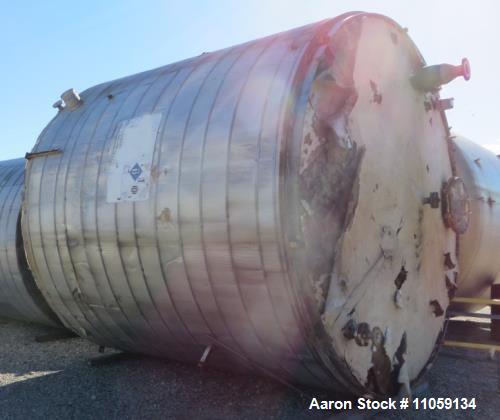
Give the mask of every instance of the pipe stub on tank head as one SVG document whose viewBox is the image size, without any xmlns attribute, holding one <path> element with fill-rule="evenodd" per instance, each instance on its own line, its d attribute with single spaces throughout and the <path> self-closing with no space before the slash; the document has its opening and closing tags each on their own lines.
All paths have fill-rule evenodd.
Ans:
<svg viewBox="0 0 500 420">
<path fill-rule="evenodd" d="M 51 106 L 54 108 L 59 110 L 60 111 L 64 110 L 64 104 L 62 100 L 58 100 Z"/>
<path fill-rule="evenodd" d="M 426 92 L 437 89 L 441 86 L 450 82 L 461 75 L 466 81 L 470 80 L 471 74 L 471 69 L 469 60 L 467 58 L 463 58 L 460 65 L 455 66 L 450 64 L 441 64 L 422 67 L 413 74 L 410 79 L 412 85 L 415 89 Z"/>
<path fill-rule="evenodd" d="M 470 218 L 470 202 L 469 197 L 462 179 L 458 177 L 452 177 L 443 185 L 442 196 L 442 205 L 443 219 L 446 227 L 451 228 L 456 234 L 464 234 L 468 229 Z"/>
<path fill-rule="evenodd" d="M 64 103 L 64 109 L 70 110 L 70 111 L 75 109 L 79 107 L 83 102 L 78 93 L 72 88 L 71 88 L 61 94 L 61 98 Z"/>
<path fill-rule="evenodd" d="M 471 69 L 469 60 L 467 58 L 463 58 L 461 64 L 461 74 L 466 81 L 470 80 L 471 74 Z"/>
</svg>

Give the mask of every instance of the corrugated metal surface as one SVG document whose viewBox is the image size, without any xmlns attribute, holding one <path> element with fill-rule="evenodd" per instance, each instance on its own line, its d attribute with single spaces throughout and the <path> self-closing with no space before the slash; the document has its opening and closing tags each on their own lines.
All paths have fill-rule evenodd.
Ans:
<svg viewBox="0 0 500 420">
<path fill-rule="evenodd" d="M 233 364 L 231 355 L 283 378 L 292 378 L 310 384 L 362 393 L 366 384 L 353 376 L 346 357 L 320 323 L 320 313 L 307 280 L 289 271 L 290 260 L 300 259 L 290 248 L 301 248 L 300 241 L 294 244 L 295 210 L 282 207 L 296 201 L 285 199 L 297 175 L 289 176 L 300 156 L 301 133 L 292 141 L 294 126 L 300 126 L 316 71 L 336 33 L 347 22 L 357 21 L 343 36 L 370 19 L 382 22 L 377 29 L 393 47 L 405 49 L 405 65 L 420 66 L 421 58 L 406 34 L 394 22 L 376 15 L 352 14 L 312 25 L 93 87 L 82 93 L 83 106 L 60 112 L 39 137 L 34 153 L 59 148 L 63 154 L 33 158 L 28 165 L 23 229 L 29 263 L 47 300 L 69 328 L 98 342 L 122 349 L 196 361 L 210 343 L 216 347 L 211 360 Z M 428 359 L 441 324 L 437 319 L 430 330 Z M 339 42 L 340 57 L 356 54 Z M 443 138 L 442 124 L 436 121 L 432 130 Z M 433 213 L 430 218 L 436 226 L 440 218 Z M 424 365 L 418 362 L 413 378 Z M 405 89 L 411 89 L 404 73 Z M 440 255 L 432 264 L 442 264 Z M 371 89 L 367 79 L 362 88 Z M 438 171 L 449 171 L 448 164 Z M 369 25 L 364 37 L 369 39 Z"/>
<path fill-rule="evenodd" d="M 459 269 L 460 273 L 457 296 L 477 297 L 483 295 L 489 298 L 491 284 L 497 281 L 500 270 L 500 260 L 497 255 L 500 239 L 500 159 L 492 152 L 461 136 L 454 136 L 453 140 L 457 174 L 464 180 L 471 203 L 471 217 L 468 230 L 460 239 Z"/>
<path fill-rule="evenodd" d="M 24 158 L 0 162 L 0 316 L 6 317 L 53 326 L 58 326 L 59 322 L 47 305 L 36 285 L 26 263 L 19 222 L 24 181 L 24 175 L 25 163 Z"/>
</svg>

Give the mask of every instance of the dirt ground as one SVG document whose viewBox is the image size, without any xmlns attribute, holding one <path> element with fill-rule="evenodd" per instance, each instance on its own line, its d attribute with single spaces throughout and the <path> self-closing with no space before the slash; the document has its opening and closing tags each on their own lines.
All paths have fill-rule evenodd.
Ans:
<svg viewBox="0 0 500 420">
<path fill-rule="evenodd" d="M 406 411 L 364 412 L 356 411 L 337 413 L 326 411 L 309 411 L 309 405 L 314 395 L 319 399 L 336 399 L 309 389 L 304 397 L 269 379 L 238 375 L 166 361 L 141 357 L 132 357 L 97 367 L 89 365 L 89 359 L 100 357 L 97 346 L 82 339 L 70 339 L 39 343 L 34 338 L 50 331 L 43 328 L 0 319 L 0 419 L 32 418 L 69 419 L 131 419 L 135 418 L 212 419 L 267 419 L 340 418 L 375 418 L 386 419 L 421 418 L 444 419 L 453 418 L 500 419 L 500 355 L 491 360 L 486 352 L 444 349 L 426 378 L 428 385 L 420 388 L 420 397 L 476 397 L 477 409 L 468 411 Z M 109 355 L 113 350 L 105 350 Z"/>
</svg>

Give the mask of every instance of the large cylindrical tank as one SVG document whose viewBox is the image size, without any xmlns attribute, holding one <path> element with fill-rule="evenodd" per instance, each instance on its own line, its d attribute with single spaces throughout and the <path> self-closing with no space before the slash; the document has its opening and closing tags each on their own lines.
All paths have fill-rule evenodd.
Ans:
<svg viewBox="0 0 500 420">
<path fill-rule="evenodd" d="M 444 263 L 447 253 L 456 261 L 456 234 L 445 226 L 432 197 L 452 175 L 445 115 L 435 107 L 438 91 L 424 92 L 414 89 L 409 78 L 425 64 L 405 30 L 386 17 L 363 13 L 353 13 L 93 87 L 80 94 L 68 91 L 57 115 L 39 137 L 27 169 L 23 229 L 29 263 L 47 300 L 68 328 L 101 344 L 137 352 L 195 361 L 212 345 L 211 362 L 230 366 L 238 360 L 282 378 L 351 393 L 387 394 L 420 375 L 434 354 L 443 326 L 443 313 L 449 302 Z"/>
<path fill-rule="evenodd" d="M 457 292 L 457 296 L 490 298 L 490 285 L 498 281 L 498 276 L 500 272 L 500 259 L 497 253 L 500 243 L 500 159 L 492 152 L 461 136 L 453 136 L 453 152 L 457 173 L 463 180 L 469 197 L 470 205 L 470 221 L 468 230 L 460 239 L 459 266 L 460 274 Z"/>
<path fill-rule="evenodd" d="M 12 318 L 23 321 L 33 322 L 50 326 L 60 326 L 58 319 L 48 306 L 36 285 L 27 264 L 24 249 L 20 222 L 24 177 L 25 163 L 24 158 L 0 162 L 0 317 Z"/>
</svg>

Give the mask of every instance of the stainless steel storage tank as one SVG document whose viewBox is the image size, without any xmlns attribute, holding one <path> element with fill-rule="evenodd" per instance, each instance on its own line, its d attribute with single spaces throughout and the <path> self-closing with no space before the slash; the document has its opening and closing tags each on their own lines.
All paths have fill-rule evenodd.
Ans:
<svg viewBox="0 0 500 420">
<path fill-rule="evenodd" d="M 0 317 L 4 317 L 53 326 L 61 326 L 55 314 L 50 310 L 35 283 L 27 265 L 21 233 L 20 214 L 24 180 L 25 159 L 16 159 L 0 162 Z"/>
<path fill-rule="evenodd" d="M 460 239 L 459 268 L 460 272 L 457 292 L 457 296 L 490 298 L 490 285 L 498 281 L 498 275 L 500 271 L 500 259 L 497 252 L 500 244 L 500 159 L 492 152 L 461 136 L 457 135 L 453 137 L 454 159 L 456 163 L 457 173 L 464 181 L 470 201 L 471 222 L 468 231 Z"/>
<path fill-rule="evenodd" d="M 23 229 L 29 263 L 47 300 L 68 328 L 99 343 L 131 351 L 197 361 L 211 345 L 210 362 L 231 366 L 239 361 L 282 378 L 351 393 L 389 394 L 420 375 L 435 352 L 448 302 L 445 255 L 456 261 L 456 234 L 444 224 L 434 198 L 453 173 L 448 151 L 448 129 L 436 89 L 419 89 L 409 80 L 425 63 L 404 29 L 391 20 L 375 14 L 351 13 L 339 17 L 90 88 L 81 94 L 65 91 L 58 114 L 39 137 L 27 169 Z M 418 84 L 433 84 L 423 77 Z"/>
</svg>

